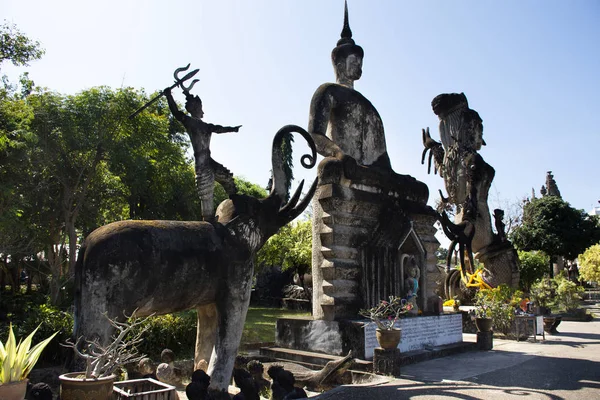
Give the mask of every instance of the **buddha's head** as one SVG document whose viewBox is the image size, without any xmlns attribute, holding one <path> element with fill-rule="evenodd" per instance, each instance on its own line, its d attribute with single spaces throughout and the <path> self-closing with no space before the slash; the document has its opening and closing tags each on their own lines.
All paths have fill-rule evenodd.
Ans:
<svg viewBox="0 0 600 400">
<path fill-rule="evenodd" d="M 351 84 L 356 80 L 360 79 L 362 72 L 362 64 L 364 55 L 364 51 L 360 46 L 356 45 L 352 37 L 352 33 L 349 26 L 347 3 L 345 5 L 344 24 L 340 40 L 338 40 L 337 45 L 332 51 L 331 55 L 336 77 L 336 81 L 341 84 Z"/>
</svg>

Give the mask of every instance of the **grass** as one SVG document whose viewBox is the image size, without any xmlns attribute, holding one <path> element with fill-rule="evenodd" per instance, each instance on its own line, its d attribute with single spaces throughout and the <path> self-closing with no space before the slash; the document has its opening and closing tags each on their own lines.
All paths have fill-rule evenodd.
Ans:
<svg viewBox="0 0 600 400">
<path fill-rule="evenodd" d="M 242 344 L 260 343 L 275 342 L 276 322 L 278 318 L 301 317 L 309 317 L 311 312 L 296 311 L 274 308 L 259 308 L 251 307 L 248 311 L 241 341 Z"/>
</svg>

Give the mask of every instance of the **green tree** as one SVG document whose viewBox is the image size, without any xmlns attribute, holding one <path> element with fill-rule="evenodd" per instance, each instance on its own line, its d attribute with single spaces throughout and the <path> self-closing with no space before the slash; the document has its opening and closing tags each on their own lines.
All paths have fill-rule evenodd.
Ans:
<svg viewBox="0 0 600 400">
<path fill-rule="evenodd" d="M 580 278 L 584 281 L 591 281 L 600 282 L 600 244 L 595 244 L 587 249 L 582 254 L 578 256 Z"/>
<path fill-rule="evenodd" d="M 549 261 L 549 257 L 541 251 L 532 251 L 528 252 L 524 251 L 518 251 L 520 263 L 520 287 L 523 291 L 528 292 L 534 282 L 542 278 L 548 269 Z"/>
<path fill-rule="evenodd" d="M 245 178 L 234 177 L 234 181 L 237 189 L 237 193 L 240 194 L 251 196 L 261 199 L 267 197 L 267 191 L 260 186 L 244 179 Z M 216 183 L 215 182 L 214 203 L 216 207 L 224 200 L 228 199 L 228 196 L 225 191 L 220 184 Z"/>
<path fill-rule="evenodd" d="M 5 21 L 0 27 L 0 66 L 5 61 L 11 61 L 16 66 L 25 66 L 32 60 L 40 59 L 44 53 L 39 42 L 31 40 L 21 32 L 18 29 L 15 24 L 12 24 Z"/>
<path fill-rule="evenodd" d="M 27 131 L 28 122 L 33 118 L 33 113 L 24 100 L 10 97 L 4 93 L 0 98 L 0 266 L 4 271 L 8 281 L 14 291 L 18 290 L 18 270 L 24 257 L 34 255 L 40 248 L 37 235 L 29 220 L 29 200 L 28 193 L 33 189 L 28 174 L 30 168 L 28 150 L 35 139 L 34 135 Z"/>
<path fill-rule="evenodd" d="M 556 196 L 546 196 L 533 200 L 524 206 L 522 225 L 516 228 L 511 236 L 512 241 L 518 249 L 527 251 L 536 250 L 541 250 L 550 256 L 550 262 L 554 262 L 557 256 L 563 256 L 569 259 L 574 259 L 591 245 L 600 242 L 600 225 L 597 217 L 587 215 L 584 211 L 572 208 L 569 203 Z"/>
<path fill-rule="evenodd" d="M 257 254 L 258 265 L 281 266 L 283 270 L 293 269 L 299 275 L 302 282 L 303 275 L 308 272 L 312 258 L 312 225 L 310 220 L 293 222 L 281 228 L 279 232 L 270 238 Z"/>
<path fill-rule="evenodd" d="M 44 252 L 51 271 L 51 296 L 54 303 L 59 301 L 59 290 L 65 279 L 69 279 L 75 260 L 78 238 L 103 224 L 124 218 L 167 219 L 194 219 L 198 203 L 194 188 L 193 164 L 184 156 L 188 143 L 169 130 L 169 115 L 166 105 L 159 102 L 132 121 L 126 117 L 148 99 L 146 95 L 132 89 L 113 90 L 102 87 L 87 90 L 70 97 L 47 91 L 36 91 L 24 98 L 4 96 L 0 103 L 0 177 L 5 178 L 0 183 L 0 236 L 10 236 L 11 248 L 0 250 L 14 260 Z M 23 250 L 24 242 L 29 246 Z"/>
<path fill-rule="evenodd" d="M 445 265 L 447 260 L 448 253 L 448 249 L 443 247 L 439 247 L 436 251 L 435 254 L 438 261 L 438 263 L 443 264 Z"/>
</svg>

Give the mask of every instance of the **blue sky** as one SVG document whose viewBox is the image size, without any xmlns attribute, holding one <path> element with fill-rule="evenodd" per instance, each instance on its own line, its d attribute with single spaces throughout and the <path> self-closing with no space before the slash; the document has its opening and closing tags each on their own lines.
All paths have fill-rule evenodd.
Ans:
<svg viewBox="0 0 600 400">
<path fill-rule="evenodd" d="M 490 195 L 492 208 L 518 202 L 535 188 L 538 194 L 547 170 L 552 170 L 563 197 L 575 207 L 588 210 L 600 200 L 598 163 L 600 115 L 594 105 L 600 92 L 600 2 L 593 0 L 445 1 L 349 0 L 350 23 L 356 42 L 365 49 L 363 76 L 354 86 L 377 107 L 385 125 L 388 149 L 395 172 L 412 175 L 428 184 L 431 204 L 444 184 L 438 176 L 428 175 L 426 167 L 420 164 L 422 128 L 429 126 L 436 138 L 438 121 L 429 104 L 438 93 L 465 92 L 471 106 L 483 117 L 486 145 L 480 153 L 497 171 Z M 271 138 L 279 128 L 289 123 L 307 127 L 309 102 L 315 89 L 322 83 L 335 80 L 329 56 L 342 30 L 343 0 L 101 1 L 44 1 L 0 0 L 3 19 L 17 24 L 20 30 L 42 43 L 47 55 L 23 69 L 4 64 L 1 71 L 14 80 L 26 69 L 36 84 L 67 94 L 98 85 L 142 87 L 149 93 L 171 85 L 173 69 L 191 62 L 201 80 L 192 91 L 203 98 L 206 121 L 226 125 L 244 125 L 238 134 L 214 135 L 211 146 L 214 159 L 250 181 L 264 185 L 269 178 Z M 316 171 L 301 172 L 299 163 L 295 175 L 312 179 Z"/>
</svg>

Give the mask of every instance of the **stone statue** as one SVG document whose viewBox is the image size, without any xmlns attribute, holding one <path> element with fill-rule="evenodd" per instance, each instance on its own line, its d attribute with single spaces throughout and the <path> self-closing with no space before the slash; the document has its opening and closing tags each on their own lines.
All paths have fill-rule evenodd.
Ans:
<svg viewBox="0 0 600 400">
<path fill-rule="evenodd" d="M 505 223 L 503 222 L 504 214 L 504 210 L 500 209 L 495 209 L 493 214 L 496 231 L 496 235 L 495 237 L 498 242 L 505 242 L 507 239 L 505 229 Z"/>
<path fill-rule="evenodd" d="M 349 25 L 348 8 L 345 3 L 343 27 L 340 37 L 332 51 L 331 56 L 336 79 L 335 83 L 325 83 L 318 87 L 311 99 L 308 130 L 315 142 L 317 150 L 324 158 L 318 167 L 319 181 L 313 207 L 313 318 L 330 321 L 355 318 L 360 308 L 368 308 L 391 295 L 400 293 L 404 278 L 399 272 L 400 254 L 420 252 L 422 258 L 435 251 L 439 245 L 434 236 L 434 211 L 426 205 L 429 194 L 427 186 L 409 175 L 398 174 L 392 169 L 387 149 L 383 122 L 374 105 L 362 94 L 354 88 L 354 82 L 361 78 L 364 50 L 355 42 Z M 400 252 L 403 244 L 411 248 Z"/>
<path fill-rule="evenodd" d="M 466 96 L 462 93 L 439 94 L 432 101 L 433 110 L 440 120 L 439 126 L 441 143 L 432 139 L 428 128 L 423 130 L 423 140 L 424 148 L 421 160 L 423 164 L 429 150 L 428 170 L 433 158 L 435 169 L 444 180 L 448 198 L 442 200 L 456 206 L 456 216 L 453 224 L 444 213 L 441 217 L 442 226 L 449 238 L 460 245 L 461 264 L 467 267 L 467 272 L 472 272 L 473 264 L 471 257 L 472 251 L 485 267 L 484 276 L 490 285 L 495 286 L 503 283 L 515 287 L 519 281 L 518 258 L 512 245 L 508 240 L 498 241 L 492 230 L 490 213 L 488 203 L 488 192 L 495 174 L 493 167 L 486 163 L 478 152 L 485 143 L 483 136 L 483 127 L 482 120 L 477 112 L 469 108 Z M 465 264 L 465 254 L 470 259 L 470 265 Z"/>
<path fill-rule="evenodd" d="M 417 303 L 419 287 L 420 269 L 416 261 L 415 257 L 410 257 L 408 262 L 405 281 L 404 282 L 406 294 L 406 300 L 414 306 L 409 312 L 413 314 L 418 314 L 418 307 Z"/>
<path fill-rule="evenodd" d="M 231 132 L 238 132 L 241 125 L 233 127 L 210 124 L 201 120 L 204 116 L 201 99 L 197 96 L 192 96 L 188 89 L 184 87 L 186 98 L 185 108 L 191 115 L 187 115 L 179 110 L 174 100 L 169 86 L 163 92 L 167 99 L 169 107 L 174 117 L 184 125 L 191 141 L 194 153 L 197 188 L 201 202 L 202 219 L 211 222 L 214 218 L 214 184 L 215 180 L 221 184 L 229 196 L 236 194 L 236 188 L 232 174 L 228 169 L 211 158 L 209 149 L 212 133 L 221 134 Z"/>
<path fill-rule="evenodd" d="M 283 137 L 291 132 L 301 133 L 310 146 L 312 155 L 303 155 L 302 165 L 309 168 L 315 165 L 316 150 L 309 134 L 300 127 L 286 126 L 277 133 L 273 142 L 272 158 L 273 186 L 268 197 L 260 200 L 250 196 L 234 194 L 217 208 L 218 222 L 170 221 L 119 221 L 99 228 L 88 235 L 80 250 L 75 275 L 74 338 L 98 339 L 101 344 L 109 342 L 113 329 L 102 313 L 115 317 L 135 313 L 139 317 L 155 313 L 159 315 L 194 308 L 198 311 L 198 321 L 195 360 L 197 366 L 201 359 L 210 360 L 208 372 L 211 378 L 210 387 L 214 398 L 230 398 L 225 393 L 229 383 L 241 337 L 250 298 L 253 273 L 253 260 L 256 253 L 271 236 L 303 211 L 315 192 L 316 181 L 301 201 L 302 183 L 286 205 L 287 192 L 281 145 Z"/>
<path fill-rule="evenodd" d="M 552 171 L 547 171 L 546 179 L 546 183 L 545 187 L 543 186 L 542 185 L 542 190 L 541 192 L 542 196 L 554 196 L 562 198 L 562 197 L 558 188 L 556 182 L 552 173 Z"/>
<path fill-rule="evenodd" d="M 316 90 L 311 101 L 308 128 L 316 144 L 317 152 L 326 158 L 323 163 L 322 170 L 339 168 L 340 162 L 344 177 L 358 184 L 367 184 L 399 189 L 409 193 L 413 200 L 427 202 L 428 190 L 426 185 L 407 175 L 396 174 L 392 169 L 387 151 L 383 123 L 377 110 L 367 98 L 354 89 L 354 82 L 362 77 L 363 50 L 352 38 L 352 32 L 349 25 L 347 3 L 345 3 L 344 22 L 341 36 L 332 52 L 331 56 L 337 83 L 324 83 Z"/>
</svg>

